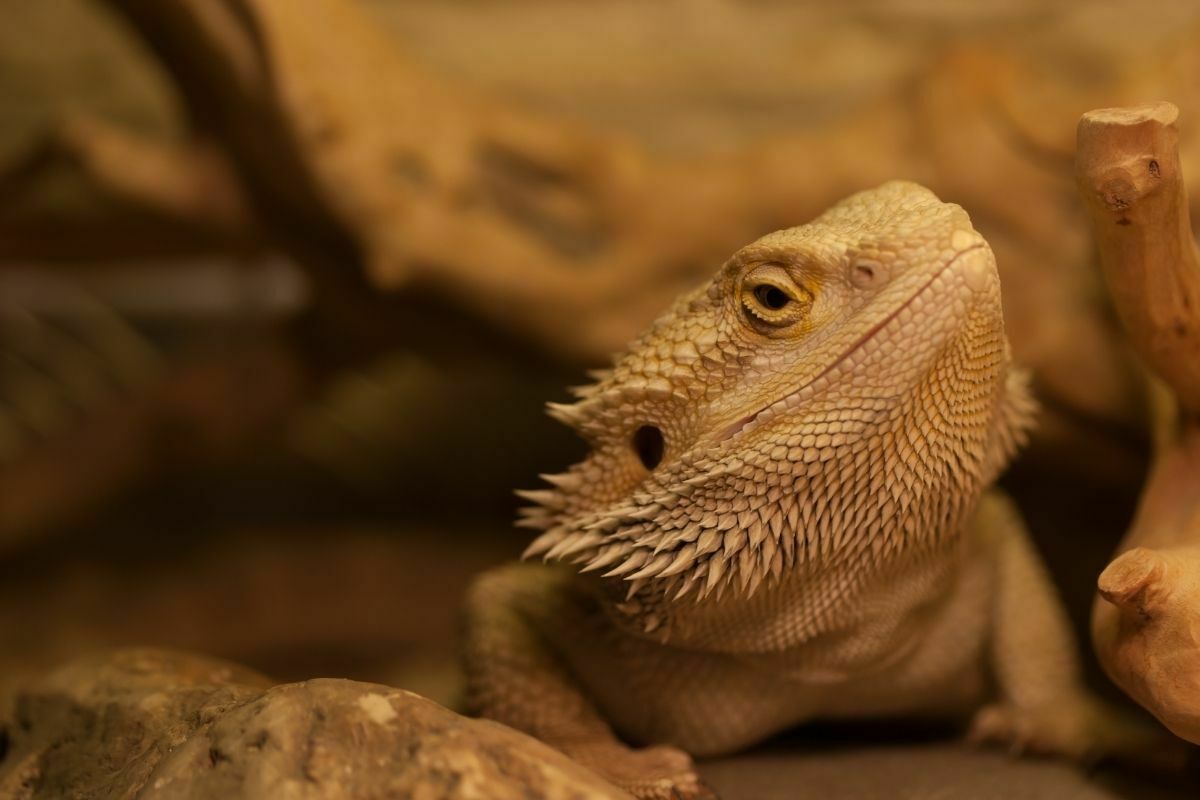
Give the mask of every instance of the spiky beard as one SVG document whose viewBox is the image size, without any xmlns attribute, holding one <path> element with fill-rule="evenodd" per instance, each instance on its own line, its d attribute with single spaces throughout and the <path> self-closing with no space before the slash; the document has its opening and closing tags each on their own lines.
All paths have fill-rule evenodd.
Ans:
<svg viewBox="0 0 1200 800">
<path fill-rule="evenodd" d="M 524 525 L 545 529 L 523 556 L 578 564 L 581 573 L 599 573 L 611 594 L 620 585 L 626 602 L 638 596 L 637 607 L 720 600 L 728 591 L 747 601 L 761 590 L 847 562 L 865 579 L 876 569 L 896 564 L 901 555 L 915 558 L 945 546 L 962 527 L 982 490 L 1011 459 L 1028 428 L 1034 410 L 1021 372 L 1007 369 L 1007 380 L 979 384 L 974 398 L 960 390 L 954 409 L 940 408 L 936 400 L 947 393 L 933 378 L 913 390 L 900 405 L 883 399 L 842 399 L 835 418 L 780 419 L 740 442 L 735 455 L 717 447 L 683 456 L 659 474 L 651 474 L 625 503 L 586 511 L 568 511 L 569 500 L 587 476 L 574 471 L 547 478 L 556 489 L 522 494 L 539 505 L 525 511 Z M 647 634 L 661 626 L 662 613 L 640 614 Z"/>
</svg>

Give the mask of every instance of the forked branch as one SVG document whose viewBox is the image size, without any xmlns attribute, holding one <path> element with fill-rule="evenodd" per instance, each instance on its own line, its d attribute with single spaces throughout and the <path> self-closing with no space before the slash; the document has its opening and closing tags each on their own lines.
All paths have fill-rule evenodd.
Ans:
<svg viewBox="0 0 1200 800">
<path fill-rule="evenodd" d="M 1155 387 L 1156 459 L 1142 495 L 1137 514 L 1118 556 L 1100 576 L 1091 627 L 1098 656 L 1110 677 L 1180 737 L 1200 743 L 1200 417 L 1200 271 L 1178 156 L 1177 108 L 1170 103 L 1149 106 L 1091 111 L 1078 124 L 1077 178 L 1099 252 L 1100 262 L 1117 311 L 1139 355 L 1166 385 Z"/>
</svg>

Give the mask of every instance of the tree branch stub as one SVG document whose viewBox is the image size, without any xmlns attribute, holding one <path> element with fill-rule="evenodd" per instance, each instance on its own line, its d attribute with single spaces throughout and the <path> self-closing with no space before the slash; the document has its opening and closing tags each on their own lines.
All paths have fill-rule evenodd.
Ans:
<svg viewBox="0 0 1200 800">
<path fill-rule="evenodd" d="M 1076 174 L 1098 249 L 1101 266 L 1119 316 L 1142 357 L 1173 389 L 1183 407 L 1193 414 L 1200 413 L 1200 310 L 1200 263 L 1192 233 L 1178 153 L 1177 108 L 1168 102 L 1146 106 L 1090 111 L 1079 121 Z"/>
</svg>

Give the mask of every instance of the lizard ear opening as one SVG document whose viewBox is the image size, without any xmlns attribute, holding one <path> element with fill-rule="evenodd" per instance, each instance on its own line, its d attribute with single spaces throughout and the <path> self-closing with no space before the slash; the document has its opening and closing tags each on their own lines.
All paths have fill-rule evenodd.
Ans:
<svg viewBox="0 0 1200 800">
<path fill-rule="evenodd" d="M 665 447 L 664 438 L 662 432 L 658 427 L 651 425 L 642 425 L 635 431 L 632 441 L 633 448 L 643 466 L 649 471 L 655 469 L 663 458 Z"/>
</svg>

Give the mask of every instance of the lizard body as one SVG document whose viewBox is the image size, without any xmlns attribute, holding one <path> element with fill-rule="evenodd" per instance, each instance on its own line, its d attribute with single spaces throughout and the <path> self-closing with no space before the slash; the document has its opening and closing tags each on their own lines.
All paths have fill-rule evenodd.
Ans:
<svg viewBox="0 0 1200 800">
<path fill-rule="evenodd" d="M 1034 413 L 1022 374 L 1010 364 L 994 257 L 962 209 L 909 182 L 894 182 L 850 197 L 809 224 L 766 236 L 735 254 L 708 284 L 682 298 L 570 405 L 551 405 L 551 413 L 580 432 L 592 446 L 587 458 L 561 475 L 546 476 L 553 488 L 524 494 L 537 505 L 524 511 L 521 524 L 541 531 L 525 555 L 557 563 L 513 565 L 483 576 L 468 597 L 465 658 L 469 695 L 476 710 L 552 743 L 643 798 L 701 793 L 689 757 L 728 753 L 811 718 L 975 713 L 974 735 L 1080 757 L 1136 744 L 1083 689 L 1066 619 L 1015 511 L 990 485 L 1016 452 Z"/>
</svg>

